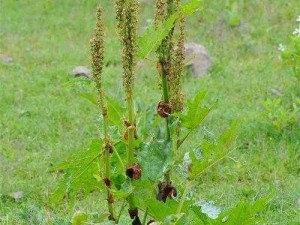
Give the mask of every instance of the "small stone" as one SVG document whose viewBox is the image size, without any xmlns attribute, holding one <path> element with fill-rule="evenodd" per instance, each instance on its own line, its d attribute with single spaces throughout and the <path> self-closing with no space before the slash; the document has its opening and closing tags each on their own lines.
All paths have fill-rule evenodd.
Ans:
<svg viewBox="0 0 300 225">
<path fill-rule="evenodd" d="M 72 71 L 72 75 L 75 77 L 79 77 L 82 76 L 84 77 L 91 78 L 91 72 L 87 67 L 83 66 L 79 66 L 75 67 Z"/>
<path fill-rule="evenodd" d="M 208 71 L 211 65 L 211 60 L 208 52 L 206 48 L 203 46 L 199 44 L 191 42 L 192 43 L 186 43 L 184 44 L 185 50 L 185 57 L 187 64 L 186 63 L 187 66 L 191 71 L 194 76 L 201 77 L 205 75 Z"/>
<path fill-rule="evenodd" d="M 7 55 L 3 54 L 0 53 L 0 60 L 6 63 L 12 62 L 13 60 L 13 58 Z"/>
<path fill-rule="evenodd" d="M 295 200 L 295 204 L 298 209 L 300 209 L 300 197 L 299 197 Z"/>
<path fill-rule="evenodd" d="M 281 89 L 277 88 L 271 88 L 270 91 L 271 93 L 277 96 L 282 97 L 283 95 L 283 91 Z"/>
<path fill-rule="evenodd" d="M 16 191 L 18 192 L 10 193 L 12 194 L 8 195 L 16 201 L 19 201 L 22 197 L 23 199 L 24 194 L 23 191 Z"/>
</svg>

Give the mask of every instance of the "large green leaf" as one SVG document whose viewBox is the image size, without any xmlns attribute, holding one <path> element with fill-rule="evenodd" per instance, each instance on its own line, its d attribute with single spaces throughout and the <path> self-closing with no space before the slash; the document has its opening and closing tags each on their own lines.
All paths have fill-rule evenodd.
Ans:
<svg viewBox="0 0 300 225">
<path fill-rule="evenodd" d="M 193 212 L 192 216 L 196 222 L 195 224 L 202 225 L 213 225 L 213 219 L 209 218 L 206 214 L 201 212 L 201 208 L 199 206 L 195 205 L 191 207 L 191 211 Z"/>
<path fill-rule="evenodd" d="M 123 116 L 126 111 L 126 107 L 123 106 L 118 100 L 108 97 L 106 97 L 107 101 L 108 111 L 108 115 L 110 122 L 114 125 L 122 126 L 123 125 L 122 120 L 123 122 Z"/>
<path fill-rule="evenodd" d="M 138 155 L 138 160 L 142 168 L 142 177 L 145 179 L 150 179 L 151 181 L 155 181 L 159 179 L 163 176 L 165 170 L 171 161 L 171 144 L 163 141 L 153 141 L 149 143 L 144 145 Z"/>
<path fill-rule="evenodd" d="M 94 190 L 99 189 L 99 182 L 96 182 L 94 175 L 99 173 L 99 163 L 102 163 L 99 159 L 102 143 L 100 140 L 94 140 L 87 149 L 80 150 L 78 153 L 74 154 L 69 158 L 61 163 L 49 169 L 50 172 L 63 171 L 64 175 L 63 179 L 61 180 L 57 189 L 50 197 L 50 202 L 54 203 L 63 199 L 63 198 L 67 198 L 72 201 L 78 192 L 84 195 L 89 193 Z"/>
<path fill-rule="evenodd" d="M 72 225 L 81 225 L 86 224 L 86 223 L 88 219 L 88 215 L 85 213 L 81 212 L 77 212 L 73 215 L 72 220 Z"/>
<path fill-rule="evenodd" d="M 238 205 L 231 209 L 220 214 L 216 221 L 217 221 L 216 225 L 239 225 L 241 224 L 246 225 L 263 224 L 261 223 L 257 223 L 259 222 L 255 215 L 260 212 L 266 207 L 266 203 L 268 199 L 269 198 L 264 198 L 257 200 L 254 204 L 250 204 L 242 201 Z"/>
<path fill-rule="evenodd" d="M 199 92 L 194 98 L 194 99 L 188 102 L 187 107 L 187 112 L 184 114 L 178 114 L 174 115 L 177 116 L 181 119 L 181 123 L 183 127 L 190 129 L 194 129 L 198 127 L 203 121 L 207 116 L 211 110 L 211 108 L 209 108 L 203 105 L 203 100 L 206 96 L 206 92 Z"/>
<path fill-rule="evenodd" d="M 119 127 L 122 123 L 122 120 L 124 112 L 126 112 L 126 108 L 117 100 L 113 98 L 106 96 L 106 101 L 108 109 L 108 116 L 109 120 L 112 125 L 119 125 Z M 85 92 L 83 92 L 79 94 L 81 97 L 87 100 L 91 103 L 97 106 L 98 106 L 97 96 L 94 94 L 89 93 Z"/>
<path fill-rule="evenodd" d="M 233 149 L 233 145 L 235 142 L 236 137 L 235 134 L 235 126 L 233 126 L 221 135 L 219 137 L 216 142 L 217 143 L 212 143 L 206 140 L 202 145 L 201 148 L 201 153 L 202 157 L 197 156 L 197 152 L 192 151 L 191 150 L 189 155 L 192 161 L 191 165 L 190 166 L 190 178 L 192 179 L 196 178 L 204 173 L 210 168 L 215 165 L 228 156 L 228 155 Z"/>
<path fill-rule="evenodd" d="M 155 221 L 164 221 L 167 216 L 174 214 L 176 214 L 176 212 L 178 207 L 178 203 L 176 201 L 172 200 L 173 201 L 168 201 L 167 204 L 157 200 L 154 198 L 145 198 L 143 199 L 141 198 L 138 203 L 142 208 L 148 208 L 148 211 L 149 215 L 155 219 Z"/>
<path fill-rule="evenodd" d="M 217 219 L 212 219 L 202 213 L 198 207 L 192 207 L 192 209 L 195 215 L 199 220 L 199 225 L 248 225 L 261 224 L 258 218 L 255 217 L 257 213 L 261 212 L 266 207 L 266 203 L 268 199 L 269 198 L 261 198 L 263 199 L 258 199 L 255 203 L 251 204 L 242 201 L 237 205 L 231 209 L 225 211 L 220 214 Z"/>
</svg>

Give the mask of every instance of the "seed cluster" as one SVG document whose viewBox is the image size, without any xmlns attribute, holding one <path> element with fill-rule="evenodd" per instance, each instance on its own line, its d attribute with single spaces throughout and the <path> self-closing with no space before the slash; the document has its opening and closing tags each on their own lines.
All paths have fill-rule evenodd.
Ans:
<svg viewBox="0 0 300 225">
<path fill-rule="evenodd" d="M 157 67 L 160 75 L 164 74 L 166 77 L 168 82 L 168 86 L 169 98 L 167 102 L 169 102 L 171 106 L 173 112 L 178 112 L 183 110 L 183 97 L 181 85 L 181 76 L 184 64 L 184 30 L 185 18 L 181 17 L 176 20 L 173 27 L 169 32 L 168 36 L 163 40 L 157 50 L 157 52 L 159 59 Z M 180 0 L 156 0 L 156 9 L 155 22 L 156 26 L 167 20 L 169 16 L 176 12 L 175 9 L 179 7 Z M 175 40 L 174 35 L 176 31 L 178 34 L 177 40 Z"/>
<path fill-rule="evenodd" d="M 126 2 L 123 0 L 118 0 L 116 3 L 117 18 L 120 37 L 122 44 L 122 54 L 123 76 L 123 84 L 127 93 L 132 92 L 134 81 L 134 73 L 136 65 L 137 45 L 137 21 L 138 1 L 134 0 Z"/>
<path fill-rule="evenodd" d="M 183 97 L 181 83 L 181 78 L 182 72 L 184 65 L 185 56 L 184 41 L 185 36 L 184 35 L 184 29 L 185 19 L 183 16 L 178 22 L 179 37 L 177 43 L 176 49 L 175 49 L 173 57 L 173 61 L 171 71 L 170 85 L 170 89 L 171 95 L 170 102 L 174 111 L 178 112 L 183 110 Z"/>
<path fill-rule="evenodd" d="M 93 77 L 95 81 L 98 93 L 100 104 L 103 104 L 103 99 L 102 78 L 103 63 L 104 55 L 104 42 L 103 38 L 104 34 L 104 28 L 102 16 L 102 9 L 99 7 L 97 11 L 97 20 L 96 27 L 94 33 L 94 35 L 90 42 L 91 54 L 92 57 L 91 62 L 92 60 Z M 103 110 L 103 113 L 106 113 L 106 110 Z"/>
</svg>

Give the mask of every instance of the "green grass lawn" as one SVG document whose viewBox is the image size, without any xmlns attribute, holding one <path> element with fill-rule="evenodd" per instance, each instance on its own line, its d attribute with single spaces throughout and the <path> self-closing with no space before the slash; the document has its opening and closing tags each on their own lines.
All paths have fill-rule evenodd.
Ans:
<svg viewBox="0 0 300 225">
<path fill-rule="evenodd" d="M 80 96 L 79 92 L 94 92 L 93 84 L 82 78 L 74 78 L 69 74 L 76 65 L 89 65 L 89 41 L 94 27 L 96 6 L 100 2 L 105 9 L 106 35 L 106 66 L 105 70 L 106 84 L 112 97 L 122 100 L 122 86 L 119 44 L 114 26 L 113 0 L 66 0 L 62 1 L 48 0 L 0 0 L 0 53 L 13 57 L 13 62 L 7 63 L 0 61 L 0 224 L 62 224 L 70 219 L 77 210 L 93 213 L 103 210 L 103 197 L 98 193 L 94 193 L 85 199 L 78 199 L 74 206 L 63 202 L 54 208 L 47 207 L 47 200 L 57 186 L 58 178 L 53 174 L 47 172 L 49 166 L 60 161 L 83 147 L 99 136 L 98 112 L 96 108 Z M 296 25 L 295 19 L 300 13 L 298 0 L 289 0 L 215 1 L 203 0 L 203 10 L 187 20 L 187 40 L 200 43 L 207 47 L 212 57 L 213 65 L 208 75 L 200 80 L 187 74 L 183 81 L 186 98 L 190 98 L 199 90 L 206 90 L 208 94 L 207 103 L 212 104 L 217 101 L 214 111 L 204 125 L 186 144 L 193 147 L 197 146 L 197 138 L 208 130 L 217 135 L 228 127 L 234 121 L 239 121 L 237 148 L 227 160 L 209 171 L 199 182 L 197 190 L 200 199 L 212 201 L 222 208 L 230 208 L 242 200 L 251 202 L 260 197 L 271 196 L 266 210 L 259 215 L 269 224 L 280 225 L 300 224 L 300 208 L 299 204 L 300 192 L 300 130 L 299 111 L 294 118 L 290 118 L 292 105 L 300 107 L 299 85 L 289 70 L 282 68 L 279 58 L 278 45 L 287 42 Z M 157 77 L 154 64 L 150 62 L 138 70 L 136 88 L 136 99 L 144 105 L 156 104 L 159 100 Z M 153 5 L 150 1 L 142 1 L 141 6 L 140 31 L 143 31 L 148 19 L 152 19 Z M 24 191 L 24 196 L 16 203 L 6 196 L 16 191 Z M 238 11 L 234 11 L 234 1 L 237 5 Z M 273 93 L 278 89 L 280 94 Z M 277 106 L 275 101 L 281 101 Z"/>
</svg>

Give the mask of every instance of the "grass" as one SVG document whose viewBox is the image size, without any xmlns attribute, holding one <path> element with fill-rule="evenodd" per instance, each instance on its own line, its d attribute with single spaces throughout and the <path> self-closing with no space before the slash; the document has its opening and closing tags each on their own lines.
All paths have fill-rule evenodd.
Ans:
<svg viewBox="0 0 300 225">
<path fill-rule="evenodd" d="M 112 1 L 81 0 L 49 1 L 16 1 L 0 0 L 0 53 L 12 56 L 14 61 L 10 63 L 0 62 L 0 196 L 0 224 L 62 224 L 70 219 L 77 209 L 91 213 L 101 211 L 101 194 L 94 193 L 86 199 L 77 201 L 73 207 L 64 202 L 53 209 L 47 206 L 47 199 L 56 186 L 58 181 L 54 175 L 47 173 L 49 166 L 77 151 L 100 134 L 97 122 L 98 112 L 93 106 L 79 96 L 79 92 L 94 92 L 93 85 L 83 79 L 75 79 L 69 75 L 72 68 L 78 65 L 89 65 L 89 41 L 95 22 L 95 9 L 99 1 L 105 7 L 107 32 L 106 84 L 110 89 L 110 94 L 116 98 L 122 99 L 119 45 L 114 27 L 113 8 Z M 211 104 L 218 100 L 214 112 L 204 125 L 216 135 L 235 120 L 239 121 L 237 150 L 232 154 L 231 158 L 208 172 L 199 183 L 197 190 L 200 199 L 214 200 L 216 204 L 226 208 L 233 206 L 242 199 L 250 201 L 262 196 L 272 196 L 267 208 L 260 216 L 269 224 L 299 224 L 299 207 L 295 202 L 300 197 L 299 164 L 300 134 L 299 119 L 287 127 L 277 129 L 269 118 L 263 103 L 268 99 L 281 99 L 286 103 L 292 94 L 297 95 L 296 79 L 291 76 L 289 71 L 281 68 L 277 49 L 278 43 L 286 43 L 296 24 L 298 0 L 270 1 L 264 0 L 236 1 L 240 12 L 234 12 L 231 7 L 234 1 L 212 1 L 204 0 L 203 11 L 188 20 L 187 40 L 201 43 L 209 49 L 214 64 L 208 76 L 199 80 L 187 75 L 184 86 L 186 97 L 190 97 L 199 90 L 208 90 L 207 102 Z M 159 97 L 157 90 L 157 78 L 151 62 L 138 70 L 136 89 L 137 100 L 143 104 L 157 104 Z M 151 2 L 142 3 L 141 31 L 153 11 Z M 17 202 L 11 201 L 6 195 L 17 191 L 24 191 L 24 197 Z M 235 16 L 242 21 L 240 26 L 230 26 L 230 18 Z M 189 146 L 197 146 L 197 138 L 201 133 L 197 133 L 190 139 Z M 275 88 L 282 90 L 284 96 L 277 96 L 271 91 Z M 284 108 L 289 113 L 288 106 Z"/>
</svg>

